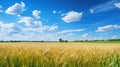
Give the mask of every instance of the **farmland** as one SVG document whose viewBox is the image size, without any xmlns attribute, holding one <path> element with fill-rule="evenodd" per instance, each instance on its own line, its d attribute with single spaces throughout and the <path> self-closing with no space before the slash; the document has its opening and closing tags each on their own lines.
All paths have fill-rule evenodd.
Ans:
<svg viewBox="0 0 120 67">
<path fill-rule="evenodd" d="M 18 43 L 0 43 L 0 67 L 120 67 L 120 43 L 75 43 L 77 42 L 69 43 L 50 43 L 30 42 L 22 42 Z"/>
</svg>

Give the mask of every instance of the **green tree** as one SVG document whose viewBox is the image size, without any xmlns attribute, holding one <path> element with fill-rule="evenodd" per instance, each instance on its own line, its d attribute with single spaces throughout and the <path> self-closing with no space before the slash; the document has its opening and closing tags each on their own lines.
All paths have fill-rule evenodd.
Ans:
<svg viewBox="0 0 120 67">
<path fill-rule="evenodd" d="M 60 37 L 59 42 L 63 42 L 62 37 L 61 39 Z"/>
<path fill-rule="evenodd" d="M 68 42 L 68 40 L 64 40 L 64 42 Z"/>
</svg>

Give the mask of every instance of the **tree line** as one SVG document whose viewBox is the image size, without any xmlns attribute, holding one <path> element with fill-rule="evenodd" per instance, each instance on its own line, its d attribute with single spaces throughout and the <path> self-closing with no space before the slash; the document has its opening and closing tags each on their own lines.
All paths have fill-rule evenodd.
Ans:
<svg viewBox="0 0 120 67">
<path fill-rule="evenodd" d="M 40 41 L 22 41 L 16 40 L 4 41 L 0 41 L 1 42 L 101 42 L 112 41 L 110 42 L 115 41 L 120 41 L 120 39 L 114 39 L 102 40 L 81 40 L 69 41 L 61 38 L 60 37 L 58 41 L 46 41 L 42 40 Z"/>
</svg>

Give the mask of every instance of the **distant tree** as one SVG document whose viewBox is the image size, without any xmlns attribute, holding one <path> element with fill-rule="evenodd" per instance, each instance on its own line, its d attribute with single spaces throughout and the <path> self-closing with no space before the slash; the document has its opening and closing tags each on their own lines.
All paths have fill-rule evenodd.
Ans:
<svg viewBox="0 0 120 67">
<path fill-rule="evenodd" d="M 59 42 L 63 42 L 62 37 L 61 39 L 60 37 Z"/>
<path fill-rule="evenodd" d="M 8 41 L 11 42 L 20 42 L 22 41 L 13 40 Z"/>
<path fill-rule="evenodd" d="M 85 40 L 85 42 L 88 42 L 88 40 Z"/>
<path fill-rule="evenodd" d="M 68 42 L 68 40 L 64 40 L 61 38 L 60 37 L 59 42 Z"/>
<path fill-rule="evenodd" d="M 45 42 L 43 40 L 39 42 Z"/>
<path fill-rule="evenodd" d="M 5 41 L 0 41 L 0 42 L 4 42 Z"/>
<path fill-rule="evenodd" d="M 68 40 L 64 40 L 64 42 L 68 42 Z"/>
</svg>

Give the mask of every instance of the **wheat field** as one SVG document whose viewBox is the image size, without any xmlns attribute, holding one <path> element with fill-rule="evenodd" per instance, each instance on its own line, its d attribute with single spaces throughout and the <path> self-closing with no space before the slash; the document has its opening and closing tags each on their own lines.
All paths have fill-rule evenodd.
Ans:
<svg viewBox="0 0 120 67">
<path fill-rule="evenodd" d="M 41 43 L 37 42 L 35 43 L 31 42 L 26 43 L 22 42 L 20 43 L 0 43 L 0 67 L 120 67 L 120 44 L 118 43 L 114 44 L 106 43 Z"/>
</svg>

